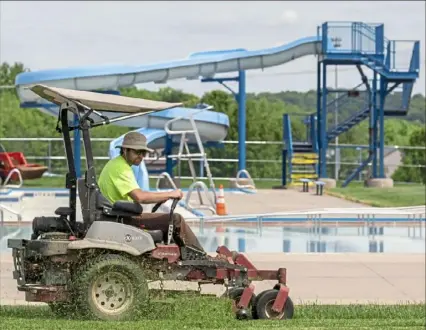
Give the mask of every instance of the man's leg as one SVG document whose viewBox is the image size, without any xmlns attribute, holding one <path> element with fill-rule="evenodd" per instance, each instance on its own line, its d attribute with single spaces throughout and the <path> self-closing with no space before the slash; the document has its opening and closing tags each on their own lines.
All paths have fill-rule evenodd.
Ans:
<svg viewBox="0 0 426 330">
<path fill-rule="evenodd" d="M 126 224 L 135 226 L 141 228 L 149 230 L 162 230 L 164 234 L 164 239 L 167 240 L 168 227 L 169 223 L 169 213 L 144 213 L 140 216 L 132 217 L 132 221 Z M 193 247 L 199 250 L 204 252 L 204 250 L 196 236 L 180 214 L 175 213 L 173 216 L 173 222 L 174 230 L 178 235 L 178 239 L 175 241 L 180 240 L 184 245 Z"/>
</svg>

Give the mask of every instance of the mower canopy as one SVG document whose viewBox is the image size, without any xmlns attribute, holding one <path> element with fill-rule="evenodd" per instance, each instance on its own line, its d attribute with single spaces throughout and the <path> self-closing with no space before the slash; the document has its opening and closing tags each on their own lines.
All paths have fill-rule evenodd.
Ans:
<svg viewBox="0 0 426 330">
<path fill-rule="evenodd" d="M 41 84 L 37 84 L 30 88 L 34 93 L 47 100 L 60 106 L 65 103 L 70 102 L 77 102 L 93 110 L 98 111 L 129 113 L 140 113 L 156 111 L 160 111 L 180 106 L 182 106 L 182 103 L 172 103 L 159 101 L 155 101 L 137 98 L 93 92 L 67 89 L 47 86 Z"/>
</svg>

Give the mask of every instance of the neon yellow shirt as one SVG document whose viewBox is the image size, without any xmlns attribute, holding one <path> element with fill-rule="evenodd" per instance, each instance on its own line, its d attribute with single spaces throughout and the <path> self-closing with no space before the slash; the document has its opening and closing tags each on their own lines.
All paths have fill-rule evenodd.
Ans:
<svg viewBox="0 0 426 330">
<path fill-rule="evenodd" d="M 128 195 L 133 189 L 140 189 L 131 167 L 122 156 L 117 156 L 109 161 L 102 170 L 98 180 L 98 184 L 101 192 L 111 203 L 113 203 L 119 200 L 124 200 L 133 201 Z"/>
</svg>

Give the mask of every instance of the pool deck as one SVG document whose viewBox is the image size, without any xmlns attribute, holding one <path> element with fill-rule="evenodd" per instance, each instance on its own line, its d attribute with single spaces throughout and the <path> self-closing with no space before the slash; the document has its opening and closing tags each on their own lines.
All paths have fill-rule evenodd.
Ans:
<svg viewBox="0 0 426 330">
<path fill-rule="evenodd" d="M 302 188 L 294 188 L 296 189 L 279 190 L 265 189 L 259 190 L 254 194 L 247 194 L 243 195 L 239 194 L 225 193 L 225 200 L 227 209 L 229 213 L 235 215 L 261 213 L 261 212 L 268 213 L 292 211 L 305 211 L 326 208 L 369 208 L 369 206 L 362 204 L 349 201 L 339 198 L 327 195 L 317 196 L 313 190 L 303 193 L 299 190 Z"/>
<path fill-rule="evenodd" d="M 369 206 L 345 200 L 335 197 L 327 195 L 317 196 L 314 191 L 304 193 L 300 191 L 301 188 L 284 190 L 262 189 L 253 194 L 229 192 L 225 191 L 225 200 L 227 213 L 234 216 L 264 213 L 290 212 L 297 211 L 320 210 L 326 208 L 346 208 L 350 209 L 363 208 L 370 208 Z M 23 222 L 31 222 L 35 216 L 53 216 L 56 208 L 60 206 L 68 206 L 68 197 L 64 196 L 57 198 L 48 195 L 44 197 L 41 192 L 36 198 L 26 197 L 20 207 L 18 203 L 2 203 L 12 209 L 21 212 Z M 182 207 L 178 206 L 175 211 L 187 218 L 198 217 Z M 9 223 L 18 221 L 16 216 L 6 211 L 4 221 Z M 191 203 L 195 208 L 200 205 L 197 192 L 193 192 L 191 196 Z M 169 201 L 159 210 L 168 213 L 171 205 L 171 201 Z M 208 211 L 203 211 L 207 217 L 213 214 Z M 150 206 L 144 206 L 145 211 L 149 212 Z M 76 206 L 80 207 L 79 199 Z M 184 201 L 186 197 L 186 193 L 184 193 Z M 77 219 L 81 215 L 77 213 Z"/>
<path fill-rule="evenodd" d="M 256 267 L 267 269 L 277 269 L 281 267 L 286 267 L 288 272 L 287 279 L 291 297 L 296 304 L 307 303 L 334 304 L 376 303 L 385 304 L 425 302 L 425 254 L 362 254 L 356 253 L 320 254 L 251 253 L 247 255 Z M 10 254 L 2 253 L 1 258 L 0 279 L 1 305 L 9 305 L 26 304 L 24 294 L 16 290 L 16 281 L 12 279 L 13 262 Z M 197 285 L 181 282 L 167 282 L 164 289 L 196 289 Z M 206 285 L 202 287 L 202 293 L 221 295 L 225 289 L 221 286 Z M 274 282 L 266 281 L 264 282 L 256 282 L 256 293 L 272 287 Z M 159 287 L 154 283 L 151 287 Z"/>
</svg>

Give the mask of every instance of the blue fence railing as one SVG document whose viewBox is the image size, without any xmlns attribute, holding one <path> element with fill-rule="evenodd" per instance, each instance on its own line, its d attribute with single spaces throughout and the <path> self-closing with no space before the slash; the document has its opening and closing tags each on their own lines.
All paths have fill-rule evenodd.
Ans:
<svg viewBox="0 0 426 330">
<path fill-rule="evenodd" d="M 341 125 L 354 116 L 356 116 L 359 112 L 364 110 L 369 107 L 370 101 L 370 94 L 366 91 L 359 91 L 359 96 L 355 98 L 348 95 L 348 93 L 336 103 L 334 105 L 327 108 L 327 131 L 330 132 L 336 129 Z M 336 124 L 334 112 L 336 111 L 337 106 L 338 119 Z M 353 103 L 356 98 L 357 102 Z"/>
<path fill-rule="evenodd" d="M 291 161 L 293 153 L 293 144 L 291 127 L 291 123 L 289 114 L 284 114 L 283 117 L 283 136 L 284 140 L 283 157 L 283 162 L 288 164 L 288 173 L 292 174 L 292 163 Z M 282 184 L 285 186 L 287 182 L 287 169 L 285 165 L 283 165 L 282 168 L 283 169 L 282 176 Z"/>
<path fill-rule="evenodd" d="M 378 64 L 384 64 L 388 71 L 397 72 L 415 72 L 419 70 L 420 64 L 420 52 L 419 41 L 403 40 L 389 40 L 384 35 L 384 24 L 368 24 L 361 22 L 326 22 L 318 29 L 322 36 L 322 48 L 325 53 L 357 54 L 367 57 Z"/>
<path fill-rule="evenodd" d="M 323 48 L 326 52 L 370 54 L 379 54 L 383 55 L 384 51 L 384 30 L 382 24 L 375 24 L 371 25 L 360 22 L 327 22 L 322 25 L 321 29 Z M 338 41 L 339 45 L 335 46 Z"/>
<path fill-rule="evenodd" d="M 420 65 L 420 49 L 418 41 L 404 40 L 392 40 L 387 43 L 386 49 L 386 58 L 385 62 L 386 66 L 390 71 L 395 72 L 418 72 Z"/>
<path fill-rule="evenodd" d="M 410 104 L 412 92 L 414 86 L 414 82 L 405 82 L 402 86 L 402 107 L 404 110 L 408 110 Z M 419 42 L 415 42 L 413 48 L 412 53 L 409 70 L 411 72 L 419 71 L 420 63 L 419 55 L 420 51 L 420 47 Z"/>
</svg>

